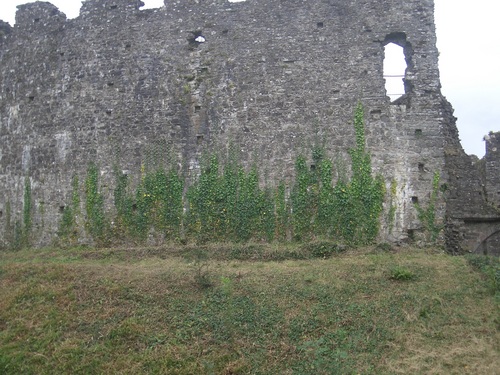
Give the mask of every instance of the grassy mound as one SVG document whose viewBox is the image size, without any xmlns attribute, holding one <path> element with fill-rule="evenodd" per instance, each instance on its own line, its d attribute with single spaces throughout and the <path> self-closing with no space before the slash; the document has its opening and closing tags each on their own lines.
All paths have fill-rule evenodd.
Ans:
<svg viewBox="0 0 500 375">
<path fill-rule="evenodd" d="M 209 247 L 105 250 L 83 249 L 60 250 L 52 249 L 0 253 L 0 374 L 336 374 L 423 373 L 492 374 L 500 368 L 499 349 L 500 338 L 499 290 L 491 284 L 499 261 L 447 256 L 438 252 L 411 249 L 397 252 L 387 249 L 350 250 L 319 242 L 312 245 L 286 249 L 265 245 L 213 245 Z M 481 272 L 486 262 L 488 272 Z"/>
</svg>

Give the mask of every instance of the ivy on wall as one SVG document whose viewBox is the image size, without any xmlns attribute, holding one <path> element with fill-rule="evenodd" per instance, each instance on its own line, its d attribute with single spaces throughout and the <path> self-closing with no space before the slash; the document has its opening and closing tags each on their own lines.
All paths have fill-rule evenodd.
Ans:
<svg viewBox="0 0 500 375">
<path fill-rule="evenodd" d="M 65 246 L 72 246 L 77 244 L 78 240 L 78 227 L 77 218 L 80 213 L 80 203 L 81 203 L 79 191 L 79 178 L 75 175 L 72 180 L 71 204 L 64 207 L 60 223 L 59 222 L 58 236 L 60 240 L 60 245 Z"/>
<path fill-rule="evenodd" d="M 440 190 L 440 176 L 439 172 L 435 172 L 433 178 L 432 185 L 432 189 L 429 201 L 426 207 L 424 207 L 417 202 L 414 204 L 418 214 L 418 218 L 422 225 L 431 242 L 436 242 L 440 233 L 444 227 L 443 225 L 438 223 L 436 215 L 436 204 L 437 200 Z"/>
<path fill-rule="evenodd" d="M 318 235 L 341 240 L 356 245 L 366 244 L 375 240 L 378 234 L 380 226 L 380 216 L 383 210 L 383 201 L 385 193 L 385 185 L 381 176 L 373 177 L 372 173 L 370 156 L 365 149 L 364 118 L 363 108 L 360 104 L 356 107 L 354 122 L 356 141 L 356 145 L 349 153 L 351 157 L 351 178 L 340 175 L 336 185 L 332 186 L 332 179 L 333 163 L 329 160 L 324 159 L 322 150 L 317 148 L 313 149 L 313 168 L 308 169 L 304 157 L 299 156 L 296 165 L 296 180 L 292 194 L 292 200 L 294 227 L 294 237 L 298 239 L 307 239 Z"/>
<path fill-rule="evenodd" d="M 252 238 L 271 240 L 274 238 L 274 227 L 275 223 L 273 194 L 270 190 L 262 190 L 259 186 L 259 176 L 256 166 L 246 173 L 243 168 L 233 161 L 228 162 L 221 170 L 218 157 L 213 155 L 203 164 L 199 180 L 190 187 L 187 196 L 188 205 L 187 224 L 188 234 L 193 236 L 202 241 L 217 240 L 247 241 Z"/>
<path fill-rule="evenodd" d="M 386 219 L 386 224 L 388 229 L 388 233 L 392 233 L 394 226 L 395 219 L 397 206 L 396 207 L 397 187 L 397 181 L 393 178 L 390 185 L 389 200 L 388 204 L 389 208 Z"/>
<path fill-rule="evenodd" d="M 17 220 L 13 224 L 12 219 L 12 211 L 11 204 L 8 199 L 6 203 L 6 213 L 5 236 L 4 240 L 8 247 L 16 250 L 27 247 L 31 245 L 33 223 L 33 212 L 32 193 L 31 180 L 29 176 L 26 176 L 24 180 L 23 202 L 22 211 L 22 218 Z"/>
<path fill-rule="evenodd" d="M 86 228 L 88 232 L 99 245 L 103 245 L 107 243 L 108 237 L 109 225 L 106 218 L 104 207 L 104 196 L 99 190 L 99 171 L 97 167 L 94 163 L 91 163 L 87 170 L 87 176 L 85 180 L 85 206 L 87 218 L 86 224 Z"/>
<path fill-rule="evenodd" d="M 128 238 L 132 242 L 142 242 L 153 236 L 163 240 L 228 241 L 243 242 L 251 240 L 267 241 L 306 240 L 321 238 L 330 239 L 355 245 L 367 244 L 375 240 L 379 232 L 385 188 L 384 182 L 380 176 L 373 177 L 370 156 L 365 150 L 364 115 L 362 106 L 358 105 L 355 111 L 354 122 L 356 140 L 354 148 L 350 150 L 351 173 L 345 173 L 343 165 L 337 166 L 336 172 L 334 162 L 326 157 L 323 147 L 313 147 L 310 164 L 304 155 L 298 156 L 295 163 L 295 180 L 288 185 L 282 182 L 271 188 L 261 187 L 258 168 L 254 165 L 247 171 L 233 155 L 223 162 L 217 155 L 208 155 L 203 158 L 199 178 L 185 190 L 184 180 L 174 167 L 169 167 L 162 163 L 148 163 L 151 167 L 142 166 L 140 179 L 133 190 L 130 185 L 130 177 L 115 166 L 114 209 L 112 213 L 104 211 L 104 195 L 99 191 L 99 174 L 96 164 L 89 164 L 85 181 L 86 230 L 98 244 L 106 244 L 118 239 Z M 76 227 L 75 210 L 79 207 L 78 184 L 77 179 L 73 188 L 73 204 L 63 212 L 60 235 L 68 235 Z"/>
</svg>

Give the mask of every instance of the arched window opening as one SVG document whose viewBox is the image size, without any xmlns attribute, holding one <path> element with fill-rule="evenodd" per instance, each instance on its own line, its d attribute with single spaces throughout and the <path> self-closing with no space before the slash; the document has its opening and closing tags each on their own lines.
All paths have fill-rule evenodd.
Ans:
<svg viewBox="0 0 500 375">
<path fill-rule="evenodd" d="M 147 9 L 152 9 L 159 8 L 163 6 L 164 6 L 164 0 L 143 0 L 141 1 L 145 4 L 139 8 L 142 10 Z"/>
<path fill-rule="evenodd" d="M 407 66 L 403 47 L 399 46 L 394 43 L 388 43 L 384 48 L 385 57 L 383 67 L 383 73 L 385 80 L 386 95 L 390 97 L 391 102 L 395 101 L 406 93 L 404 81 L 405 73 Z"/>
</svg>

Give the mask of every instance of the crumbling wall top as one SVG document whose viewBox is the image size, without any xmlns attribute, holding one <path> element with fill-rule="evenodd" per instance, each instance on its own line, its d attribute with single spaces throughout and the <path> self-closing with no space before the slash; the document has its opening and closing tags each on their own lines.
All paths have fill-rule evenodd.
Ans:
<svg viewBox="0 0 500 375">
<path fill-rule="evenodd" d="M 80 16 L 96 15 L 96 14 L 103 18 L 113 17 L 114 14 L 131 13 L 138 11 L 145 4 L 140 0 L 88 0 L 82 3 L 80 12 Z"/>
<path fill-rule="evenodd" d="M 15 27 L 24 31 L 39 34 L 57 30 L 63 25 L 66 20 L 66 15 L 59 10 L 56 6 L 48 2 L 35 2 L 17 6 L 18 11 L 16 13 L 16 23 Z"/>
<path fill-rule="evenodd" d="M 484 138 L 486 145 L 486 159 L 488 159 L 500 154 L 500 132 L 490 132 L 489 134 L 484 137 Z"/>
</svg>

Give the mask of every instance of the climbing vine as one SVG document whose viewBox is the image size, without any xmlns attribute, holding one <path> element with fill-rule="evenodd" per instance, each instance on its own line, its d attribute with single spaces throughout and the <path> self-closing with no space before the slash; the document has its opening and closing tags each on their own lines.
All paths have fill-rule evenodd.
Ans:
<svg viewBox="0 0 500 375">
<path fill-rule="evenodd" d="M 256 166 L 247 172 L 232 159 L 220 169 L 219 157 L 213 155 L 204 162 L 198 181 L 190 187 L 187 197 L 189 207 L 187 221 L 189 234 L 194 235 L 199 241 L 218 240 L 247 241 L 252 238 L 271 240 L 274 238 L 275 224 L 273 195 L 271 191 L 261 189 L 259 185 L 259 176 Z"/>
<path fill-rule="evenodd" d="M 129 176 L 115 167 L 115 177 L 116 187 L 114 193 L 114 202 L 116 210 L 115 226 L 120 236 L 127 235 L 143 242 L 149 234 L 167 239 L 180 238 L 181 232 L 183 209 L 183 196 L 184 184 L 178 174 L 172 170 L 166 172 L 160 168 L 149 171 L 143 168 L 140 182 L 137 187 L 134 196 L 129 193 Z"/>
<path fill-rule="evenodd" d="M 347 235 L 351 242 L 358 244 L 363 244 L 368 243 L 374 240 L 378 234 L 379 226 L 379 218 L 383 208 L 383 199 L 385 192 L 385 185 L 381 176 L 372 177 L 371 160 L 370 155 L 366 152 L 365 147 L 364 113 L 362 105 L 358 104 L 355 112 L 354 123 L 356 138 L 356 147 L 350 150 L 350 154 L 352 161 L 352 178 L 351 183 L 347 186 L 349 194 L 349 210 L 348 219 L 350 228 L 352 223 L 356 223 Z"/>
<path fill-rule="evenodd" d="M 276 189 L 274 196 L 274 226 L 274 233 L 272 237 L 279 241 L 283 241 L 287 239 L 289 235 L 287 235 L 289 226 L 290 210 L 289 204 L 286 198 L 286 187 L 285 183 L 281 182 Z"/>
<path fill-rule="evenodd" d="M 440 189 L 440 176 L 439 172 L 435 172 L 433 178 L 432 185 L 432 189 L 429 201 L 426 208 L 422 206 L 417 202 L 414 204 L 417 211 L 419 220 L 423 226 L 425 231 L 429 236 L 430 242 L 436 242 L 437 239 L 444 226 L 439 224 L 436 217 L 436 203 Z"/>
<path fill-rule="evenodd" d="M 295 239 L 307 239 L 318 235 L 333 238 L 357 245 L 373 242 L 378 235 L 385 191 L 385 185 L 381 176 L 372 177 L 371 158 L 365 149 L 364 108 L 359 104 L 355 110 L 354 123 L 356 141 L 355 146 L 349 153 L 351 157 L 352 172 L 350 178 L 346 176 L 339 176 L 337 183 L 334 187 L 332 181 L 333 162 L 323 158 L 324 152 L 319 148 L 313 148 L 313 168 L 308 169 L 304 156 L 299 156 L 296 163 L 296 180 L 292 193 L 293 227 Z"/>
<path fill-rule="evenodd" d="M 78 232 L 77 217 L 80 212 L 80 204 L 79 185 L 79 181 L 78 176 L 75 175 L 72 180 L 71 204 L 64 207 L 60 223 L 59 224 L 58 237 L 64 242 L 60 245 L 68 246 L 75 245 L 78 239 Z"/>
<path fill-rule="evenodd" d="M 394 226 L 396 211 L 397 207 L 396 206 L 396 201 L 395 203 L 397 192 L 397 182 L 394 178 L 391 182 L 390 188 L 389 203 L 388 201 L 389 209 L 387 214 L 387 218 L 386 223 L 388 229 L 388 233 L 392 233 Z"/>
<path fill-rule="evenodd" d="M 85 180 L 85 207 L 87 216 L 86 227 L 89 233 L 98 244 L 105 244 L 107 239 L 109 225 L 107 224 L 104 209 L 104 197 L 99 191 L 99 174 L 98 167 L 92 162 L 87 169 L 87 176 Z"/>
<path fill-rule="evenodd" d="M 306 240 L 312 232 L 312 227 L 314 222 L 314 218 L 317 208 L 317 203 L 318 185 L 315 173 L 309 170 L 307 165 L 306 158 L 300 154 L 295 163 L 295 170 L 296 178 L 295 183 L 292 189 L 291 198 L 291 202 L 293 210 L 292 220 L 293 228 L 293 235 L 296 240 Z"/>
<path fill-rule="evenodd" d="M 367 244 L 374 241 L 378 235 L 386 185 L 380 176 L 373 176 L 370 156 L 365 148 L 364 110 L 359 104 L 354 114 L 355 146 L 350 151 L 351 169 L 329 160 L 323 147 L 313 146 L 309 159 L 304 155 L 298 156 L 295 162 L 295 180 L 290 183 L 281 182 L 274 188 L 262 186 L 259 171 L 256 165 L 246 168 L 239 163 L 234 152 L 224 158 L 215 154 L 202 156 L 199 177 L 185 190 L 184 179 L 173 163 L 166 163 L 156 157 L 165 150 L 162 144 L 152 150 L 142 166 L 140 177 L 135 181 L 115 165 L 114 172 L 114 212 L 105 212 L 104 198 L 99 189 L 99 174 L 96 164 L 89 164 L 85 181 L 86 230 L 99 245 L 112 240 L 128 240 L 140 243 L 150 239 L 165 240 L 192 240 L 200 242 L 225 241 L 244 242 L 252 240 L 263 241 L 303 241 L 323 238 L 356 245 Z M 77 211 L 80 204 L 78 192 L 78 181 L 75 177 L 71 205 L 64 209 L 60 227 L 60 236 L 69 236 L 75 232 Z"/>
</svg>

